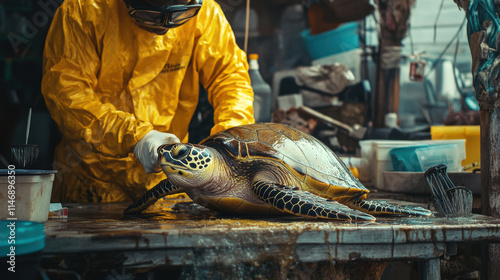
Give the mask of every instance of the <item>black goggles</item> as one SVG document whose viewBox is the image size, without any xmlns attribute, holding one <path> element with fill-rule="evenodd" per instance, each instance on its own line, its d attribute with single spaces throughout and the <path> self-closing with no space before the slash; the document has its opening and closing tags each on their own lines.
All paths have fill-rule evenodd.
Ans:
<svg viewBox="0 0 500 280">
<path fill-rule="evenodd" d="M 192 0 L 185 4 L 180 5 L 158 6 L 152 5 L 142 1 L 137 1 L 131 0 L 128 6 L 128 13 L 137 23 L 144 26 L 162 28 L 174 28 L 184 24 L 192 18 L 196 16 L 202 6 L 203 0 Z"/>
</svg>

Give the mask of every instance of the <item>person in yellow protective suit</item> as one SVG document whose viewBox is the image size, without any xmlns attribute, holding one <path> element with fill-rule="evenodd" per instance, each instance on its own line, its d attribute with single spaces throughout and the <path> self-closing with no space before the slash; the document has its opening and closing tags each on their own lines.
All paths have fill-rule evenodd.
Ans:
<svg viewBox="0 0 500 280">
<path fill-rule="evenodd" d="M 198 103 L 200 83 L 207 90 L 209 101 L 214 109 L 214 125 L 211 134 L 238 125 L 253 123 L 253 93 L 250 83 L 245 53 L 236 45 L 233 32 L 220 7 L 214 0 L 90 0 L 86 1 L 66 0 L 57 10 L 47 37 L 44 52 L 42 91 L 46 104 L 62 135 L 62 139 L 55 151 L 54 168 L 58 170 L 54 184 L 52 200 L 64 202 L 101 202 L 131 201 L 166 177 L 160 172 L 156 148 L 162 144 L 188 141 L 188 126 Z"/>
</svg>

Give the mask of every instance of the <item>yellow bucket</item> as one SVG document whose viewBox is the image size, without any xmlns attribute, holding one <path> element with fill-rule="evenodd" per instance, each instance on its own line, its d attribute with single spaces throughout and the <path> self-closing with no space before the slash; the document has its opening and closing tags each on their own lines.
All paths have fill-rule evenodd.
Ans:
<svg viewBox="0 0 500 280">
<path fill-rule="evenodd" d="M 480 144 L 480 125 L 475 125 L 473 126 L 431 126 L 431 134 L 432 140 L 451 139 L 465 139 L 466 157 L 464 161 L 462 161 L 462 165 L 466 170 L 471 166 L 480 166 L 480 157 L 481 153 Z"/>
</svg>

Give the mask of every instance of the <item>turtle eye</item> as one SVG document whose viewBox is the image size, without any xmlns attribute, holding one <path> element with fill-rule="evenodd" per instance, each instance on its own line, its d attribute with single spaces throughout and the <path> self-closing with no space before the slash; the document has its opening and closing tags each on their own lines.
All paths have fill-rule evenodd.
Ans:
<svg viewBox="0 0 500 280">
<path fill-rule="evenodd" d="M 188 155 L 190 150 L 190 149 L 185 146 L 177 146 L 172 152 L 173 157 L 182 158 Z"/>
</svg>

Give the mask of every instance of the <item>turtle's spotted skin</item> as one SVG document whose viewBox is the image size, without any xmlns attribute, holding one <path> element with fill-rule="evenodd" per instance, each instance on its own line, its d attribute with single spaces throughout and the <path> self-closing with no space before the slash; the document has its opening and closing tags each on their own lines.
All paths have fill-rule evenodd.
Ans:
<svg viewBox="0 0 500 280">
<path fill-rule="evenodd" d="M 371 214 L 380 214 L 430 216 L 432 212 L 419 207 L 406 207 L 373 201 L 364 200 L 369 191 L 356 179 L 342 161 L 325 145 L 315 138 L 287 125 L 271 123 L 260 123 L 236 127 L 216 134 L 205 139 L 199 145 L 189 144 L 180 144 L 164 145 L 158 149 L 160 165 L 168 178 L 150 190 L 138 201 L 128 207 L 123 213 L 128 214 L 139 213 L 163 196 L 185 191 L 194 201 L 215 211 L 231 213 L 270 215 L 284 212 L 305 217 L 345 220 L 376 220 Z"/>
</svg>

